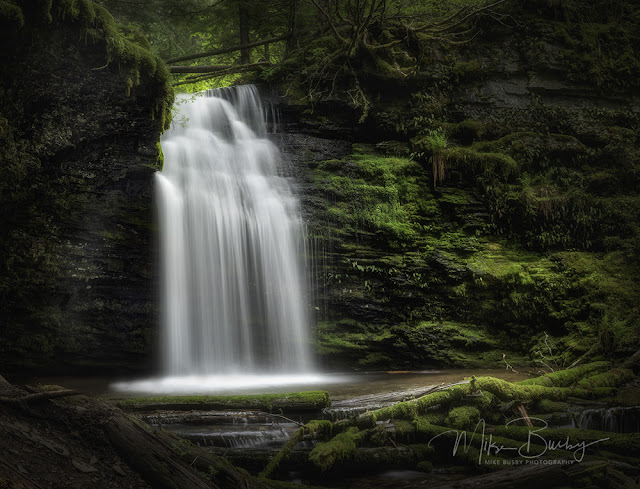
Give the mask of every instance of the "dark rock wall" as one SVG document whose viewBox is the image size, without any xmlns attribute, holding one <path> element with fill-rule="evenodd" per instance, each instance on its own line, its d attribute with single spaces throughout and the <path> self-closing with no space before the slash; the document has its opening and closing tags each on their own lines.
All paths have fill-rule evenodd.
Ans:
<svg viewBox="0 0 640 489">
<path fill-rule="evenodd" d="M 47 17 L 46 2 L 26 2 L 22 8 L 24 26 L 4 32 L 0 77 L 0 118 L 4 146 L 1 153 L 3 180 L 0 249 L 1 282 L 0 369 L 15 372 L 22 367 L 79 374 L 126 368 L 148 369 L 155 319 L 153 232 L 153 176 L 160 163 L 158 143 L 164 124 L 164 114 L 171 97 L 162 67 L 135 62 L 143 51 L 115 34 L 115 25 L 109 14 L 88 2 L 79 2 L 69 11 L 65 2 L 53 2 Z M 120 53 L 109 48 L 119 42 Z"/>
</svg>

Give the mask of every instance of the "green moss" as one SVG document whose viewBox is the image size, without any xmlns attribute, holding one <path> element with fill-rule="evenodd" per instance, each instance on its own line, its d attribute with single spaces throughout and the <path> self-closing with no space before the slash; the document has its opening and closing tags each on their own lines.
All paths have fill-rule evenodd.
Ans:
<svg viewBox="0 0 640 489">
<path fill-rule="evenodd" d="M 197 409 L 241 409 L 245 408 L 268 411 L 287 410 L 301 411 L 308 410 L 320 410 L 331 405 L 331 401 L 327 392 L 319 391 L 311 391 L 298 393 L 278 394 L 244 395 L 222 396 L 167 396 L 131 398 L 117 401 L 118 406 L 126 410 L 145 410 L 168 409 L 180 410 Z"/>
<path fill-rule="evenodd" d="M 549 441 L 559 442 L 568 440 L 576 444 L 583 443 L 588 444 L 593 443 L 593 450 L 605 450 L 610 451 L 628 456 L 635 456 L 640 455 L 640 433 L 623 434 L 607 433 L 604 437 L 602 431 L 578 429 L 573 428 L 569 429 L 557 428 L 546 428 L 539 434 Z M 499 436 L 508 437 L 514 440 L 519 440 L 526 441 L 530 435 L 530 428 L 519 426 L 510 425 L 505 427 L 495 427 L 494 433 Z"/>
<path fill-rule="evenodd" d="M 471 325 L 453 322 L 442 322 L 426 321 L 418 324 L 416 328 L 412 331 L 417 333 L 422 332 L 432 337 L 434 341 L 438 342 L 439 338 L 441 338 L 454 347 L 463 347 L 467 349 L 475 349 L 490 348 L 495 346 L 495 341 L 490 338 L 487 333 L 476 325 Z"/>
<path fill-rule="evenodd" d="M 24 26 L 25 20 L 21 8 L 13 2 L 9 1 L 0 1 L 0 23 L 5 26 L 7 26 L 12 30 L 18 30 Z"/>
<path fill-rule="evenodd" d="M 353 427 L 346 431 L 337 435 L 328 442 L 318 443 L 309 455 L 309 460 L 322 471 L 326 471 L 332 468 L 338 462 L 342 462 L 352 457 L 357 447 L 357 443 L 362 439 L 363 435 L 357 428 Z"/>
<path fill-rule="evenodd" d="M 478 76 L 482 71 L 480 64 L 477 60 L 470 60 L 468 61 L 460 61 L 455 63 L 452 68 L 452 72 L 459 80 L 463 80 Z"/>
<path fill-rule="evenodd" d="M 551 401 L 547 399 L 540 399 L 536 404 L 534 411 L 536 413 L 542 414 L 553 413 L 566 413 L 568 410 L 570 405 L 568 403 L 562 402 Z"/>
<path fill-rule="evenodd" d="M 315 326 L 314 336 L 315 350 L 321 355 L 333 356 L 331 358 L 343 358 L 351 363 L 356 362 L 363 366 L 390 367 L 393 363 L 392 356 L 386 351 L 386 347 L 393 339 L 393 333 L 377 325 L 369 325 L 354 321 L 344 320 L 336 322 L 318 321 Z"/>
<path fill-rule="evenodd" d="M 487 124 L 482 121 L 471 119 L 467 119 L 459 123 L 447 123 L 443 124 L 444 129 L 447 136 L 454 138 L 466 145 L 482 139 L 488 132 Z"/>
<path fill-rule="evenodd" d="M 291 451 L 302 439 L 305 433 L 305 427 L 301 427 L 293 434 L 279 452 L 271 459 L 267 465 L 259 475 L 258 478 L 268 478 L 289 455 Z"/>
<path fill-rule="evenodd" d="M 640 74 L 640 64 L 635 47 L 638 37 L 633 21 L 625 18 L 626 22 L 607 23 L 589 22 L 583 22 L 570 25 L 556 25 L 556 33 L 564 42 L 565 49 L 560 53 L 560 57 L 571 81 L 587 83 L 601 87 L 620 87 L 637 86 L 637 79 Z"/>
<path fill-rule="evenodd" d="M 522 402 L 535 401 L 564 401 L 570 398 L 592 398 L 605 397 L 613 392 L 616 387 L 629 379 L 629 373 L 621 374 L 614 373 L 602 386 L 584 388 L 586 386 L 564 387 L 547 387 L 542 385 L 515 383 L 492 377 L 473 377 L 468 384 L 454 386 L 446 390 L 426 395 L 418 399 L 399 403 L 395 405 L 377 410 L 360 416 L 358 423 L 360 427 L 371 426 L 379 419 L 405 419 L 412 420 L 426 414 L 428 410 L 437 406 L 443 409 L 452 408 L 445 423 L 464 423 L 482 414 L 481 410 L 488 413 L 494 403 L 494 399 L 503 402 L 518 401 Z M 470 397 L 480 399 L 471 402 Z M 480 400 L 488 394 L 491 396 L 486 399 Z M 464 409 L 454 411 L 458 406 Z"/>
<path fill-rule="evenodd" d="M 173 92 L 169 82 L 169 73 L 165 64 L 147 49 L 125 38 L 110 13 L 104 8 L 89 0 L 37 0 L 37 20 L 46 24 L 63 24 L 73 26 L 78 32 L 82 42 L 95 44 L 106 43 L 106 65 L 115 65 L 123 77 L 125 89 L 129 95 L 132 89 L 141 84 L 144 78 L 146 84 L 155 82 L 157 94 L 152 116 L 163 122 L 163 127 L 168 128 L 170 121 L 170 108 L 173 102 Z M 4 17 L 2 12 L 20 26 L 24 26 L 24 17 L 14 4 L 5 1 L 0 4 L 0 18 Z"/>
<path fill-rule="evenodd" d="M 486 176 L 497 177 L 504 181 L 508 180 L 519 173 L 521 167 L 516 160 L 508 154 L 496 152 L 485 152 L 477 150 L 473 147 L 456 147 L 448 148 L 442 151 L 443 156 L 449 165 L 451 165 L 455 168 L 469 169 L 476 174 L 481 174 Z"/>
<path fill-rule="evenodd" d="M 54 0 L 51 4 L 50 11 L 52 19 L 58 19 L 63 21 L 78 22 L 83 26 L 86 27 L 90 26 L 96 19 L 96 13 L 93 2 L 78 0 Z"/>
<path fill-rule="evenodd" d="M 164 156 L 160 142 L 159 141 L 156 145 L 157 154 L 156 163 L 156 168 L 158 171 L 162 171 L 164 163 Z"/>
<path fill-rule="evenodd" d="M 329 215 L 343 226 L 347 226 L 381 232 L 404 241 L 411 241 L 416 236 L 416 221 L 423 199 L 421 187 L 422 170 L 418 164 L 408 159 L 391 157 L 382 157 L 366 154 L 354 154 L 347 160 L 328 160 L 321 164 L 315 172 L 315 184 L 335 198 L 335 203 L 328 208 Z"/>
<path fill-rule="evenodd" d="M 609 371 L 590 376 L 582 379 L 577 383 L 578 387 L 586 389 L 592 389 L 612 387 L 617 387 L 633 379 L 634 375 L 633 371 L 629 369 L 616 368 Z"/>
<path fill-rule="evenodd" d="M 467 430 L 471 429 L 472 430 L 481 418 L 480 412 L 476 407 L 470 406 L 459 406 L 450 410 L 444 423 L 446 426 L 450 426 L 454 428 Z"/>
<path fill-rule="evenodd" d="M 573 297 L 582 297 L 581 301 L 566 302 L 567 312 L 578 315 L 568 307 L 581 307 L 580 314 L 587 317 L 587 322 L 571 324 L 571 330 L 575 332 L 576 341 L 583 343 L 588 350 L 612 356 L 619 355 L 626 351 L 633 351 L 639 339 L 638 335 L 640 320 L 639 314 L 634 305 L 640 301 L 640 292 L 635 279 L 636 269 L 628 260 L 622 252 L 611 253 L 603 256 L 589 253 L 569 252 L 555 254 L 555 258 L 565 271 L 564 275 L 570 287 L 569 291 Z"/>
<path fill-rule="evenodd" d="M 547 374 L 534 378 L 521 381 L 518 384 L 525 385 L 540 385 L 550 387 L 567 387 L 577 383 L 590 374 L 606 370 L 612 365 L 608 362 L 594 362 L 592 363 L 583 365 Z M 605 385 L 597 387 L 607 387 Z"/>
</svg>

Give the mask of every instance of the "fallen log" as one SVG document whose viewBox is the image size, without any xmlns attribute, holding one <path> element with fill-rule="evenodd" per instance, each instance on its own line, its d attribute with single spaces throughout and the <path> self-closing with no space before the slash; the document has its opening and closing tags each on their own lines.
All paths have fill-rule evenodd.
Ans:
<svg viewBox="0 0 640 489">
<path fill-rule="evenodd" d="M 158 397 L 138 397 L 117 401 L 117 405 L 124 410 L 139 411 L 155 411 L 162 410 L 185 411 L 196 410 L 211 411 L 221 409 L 232 409 L 282 413 L 319 412 L 324 408 L 330 406 L 331 401 L 327 392 L 321 391 L 311 391 L 294 393 L 278 394 L 246 395 L 218 396 L 180 396 Z"/>
<path fill-rule="evenodd" d="M 257 63 L 237 65 L 210 65 L 188 66 L 169 66 L 168 68 L 171 73 L 181 74 L 196 73 L 205 74 L 220 73 L 224 72 L 225 74 L 230 73 L 251 71 L 260 69 L 260 67 L 270 65 L 270 62 L 257 62 Z"/>
<path fill-rule="evenodd" d="M 201 53 L 192 54 L 166 60 L 166 63 L 174 63 L 193 60 L 205 57 L 209 57 L 224 54 L 231 52 L 238 51 L 276 42 L 287 39 L 291 37 L 291 32 L 283 35 L 264 40 L 256 41 L 251 43 L 213 50 Z"/>
<path fill-rule="evenodd" d="M 14 397 L 0 396 L 0 403 L 21 405 L 25 403 L 34 402 L 73 396 L 81 394 L 78 391 L 70 389 L 61 389 L 63 390 L 49 391 L 44 391 L 25 395 L 18 397 Z"/>
<path fill-rule="evenodd" d="M 120 411 L 114 410 L 104 428 L 112 444 L 129 465 L 154 489 L 214 489 L 219 487 L 227 489 L 270 489 L 268 485 L 234 467 L 224 459 L 206 451 L 175 435 L 162 429 L 153 429 L 144 423 L 135 421 Z M 210 477 L 203 475 L 208 473 Z"/>
<path fill-rule="evenodd" d="M 114 410 L 104 425 L 104 429 L 109 440 L 124 459 L 150 486 L 159 489 L 209 489 L 218 487 L 196 470 L 179 460 L 174 453 L 163 444 L 158 442 L 158 438 L 144 428 L 142 424 L 136 423 L 122 413 Z"/>
</svg>

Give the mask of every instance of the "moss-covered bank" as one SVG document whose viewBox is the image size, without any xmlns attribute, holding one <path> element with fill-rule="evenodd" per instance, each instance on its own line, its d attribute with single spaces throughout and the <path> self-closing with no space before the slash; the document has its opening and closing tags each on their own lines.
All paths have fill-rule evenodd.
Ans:
<svg viewBox="0 0 640 489">
<path fill-rule="evenodd" d="M 405 54 L 415 62 L 414 73 L 402 79 L 371 70 L 358 72 L 359 86 L 369 101 L 364 120 L 358 123 L 363 110 L 350 96 L 353 86 L 316 78 L 312 95 L 305 84 L 313 73 L 314 51 L 332 49 L 331 38 L 316 38 L 294 53 L 283 69 L 266 79 L 286 90 L 298 112 L 289 109 L 294 129 L 304 134 L 307 149 L 293 156 L 308 168 L 309 194 L 305 200 L 315 252 L 314 277 L 319 284 L 312 303 L 317 313 L 317 347 L 320 354 L 360 368 L 419 368 L 426 365 L 493 366 L 533 363 L 546 372 L 587 358 L 628 356 L 640 347 L 639 289 L 640 197 L 638 138 L 638 4 L 624 1 L 612 10 L 609 2 L 506 2 L 500 6 L 503 24 L 483 17 L 473 42 L 460 45 L 443 40 L 398 37 L 397 60 Z"/>
</svg>

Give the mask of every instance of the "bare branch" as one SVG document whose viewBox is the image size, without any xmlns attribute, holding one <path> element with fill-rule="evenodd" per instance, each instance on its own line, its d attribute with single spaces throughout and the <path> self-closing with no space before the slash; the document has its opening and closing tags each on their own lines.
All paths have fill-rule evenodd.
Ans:
<svg viewBox="0 0 640 489">
<path fill-rule="evenodd" d="M 472 7 L 470 6 L 465 6 L 463 7 L 462 7 L 458 10 L 448 17 L 430 25 L 432 27 L 443 25 L 451 21 L 455 18 L 464 14 L 469 11 Z"/>
<path fill-rule="evenodd" d="M 421 26 L 413 29 L 416 32 L 429 31 L 435 33 L 444 33 L 460 25 L 470 18 L 474 17 L 483 12 L 491 9 L 505 2 L 507 0 L 500 0 L 484 6 L 475 8 L 468 6 L 461 8 L 448 17 L 437 22 Z M 459 17 L 459 19 L 452 23 L 450 22 Z"/>
<path fill-rule="evenodd" d="M 505 2 L 507 0 L 499 0 L 491 4 L 475 9 L 454 23 L 448 26 L 441 29 L 436 29 L 432 32 L 445 32 L 454 28 L 460 25 L 470 18 L 476 16 L 480 13 L 487 10 L 491 9 Z"/>
<path fill-rule="evenodd" d="M 320 6 L 316 0 L 311 0 L 314 5 L 325 17 L 329 23 L 335 36 L 344 43 L 348 45 L 348 41 L 340 35 L 331 18 L 329 14 Z"/>
</svg>

